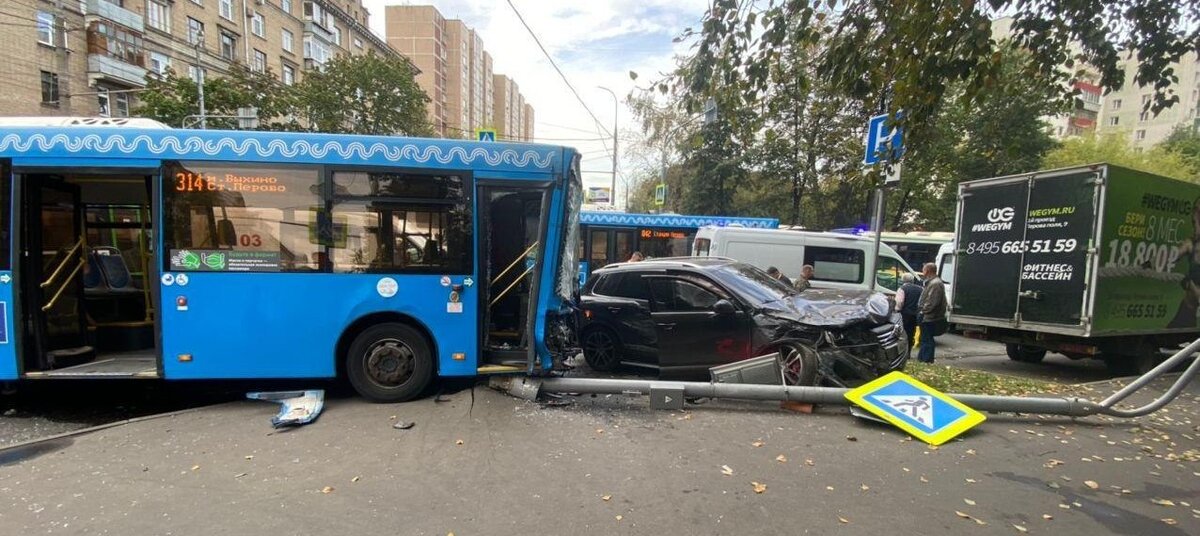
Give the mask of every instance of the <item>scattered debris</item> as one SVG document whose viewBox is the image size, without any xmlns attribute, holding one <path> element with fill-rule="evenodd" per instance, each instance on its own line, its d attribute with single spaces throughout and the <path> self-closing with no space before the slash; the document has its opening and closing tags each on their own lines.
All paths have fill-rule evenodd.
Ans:
<svg viewBox="0 0 1200 536">
<path fill-rule="evenodd" d="M 407 430 L 412 428 L 415 426 L 415 422 L 403 421 L 397 421 L 393 426 L 394 429 L 403 430 Z"/>
<path fill-rule="evenodd" d="M 277 403 L 281 405 L 280 412 L 272 420 L 272 425 L 276 428 L 309 424 L 318 417 L 323 408 L 324 390 L 307 390 L 305 391 L 254 392 L 246 394 L 248 399 L 263 400 Z"/>
</svg>

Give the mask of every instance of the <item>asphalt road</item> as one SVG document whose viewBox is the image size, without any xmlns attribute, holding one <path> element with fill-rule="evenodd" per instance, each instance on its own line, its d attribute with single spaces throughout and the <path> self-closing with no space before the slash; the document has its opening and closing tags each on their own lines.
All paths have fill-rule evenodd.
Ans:
<svg viewBox="0 0 1200 536">
<path fill-rule="evenodd" d="M 0 525 L 13 534 L 376 534 L 436 535 L 577 534 L 1055 534 L 1180 536 L 1200 533 L 1200 387 L 1194 385 L 1184 399 L 1151 418 L 1128 421 L 993 416 L 961 439 L 933 449 L 892 428 L 853 418 L 843 408 L 826 407 L 810 415 L 782 411 L 774 404 L 718 401 L 675 412 L 649 410 L 643 396 L 568 397 L 564 408 L 526 402 L 480 387 L 450 394 L 444 404 L 429 398 L 407 404 L 374 405 L 352 398 L 331 401 L 318 421 L 305 427 L 275 432 L 268 423 L 276 408 L 268 404 L 242 401 L 0 453 Z M 1106 386 L 1085 386 L 1083 392 L 1097 398 Z M 397 420 L 417 423 L 410 431 L 392 428 Z"/>
<path fill-rule="evenodd" d="M 947 334 L 937 338 L 936 360 L 943 364 L 998 374 L 1002 374 L 1066 384 L 1078 384 L 1108 380 L 1112 378 L 1101 359 L 1072 360 L 1058 353 L 1048 353 L 1042 363 L 1023 363 L 1014 361 L 1008 358 L 1002 344 L 965 338 L 957 335 Z"/>
</svg>

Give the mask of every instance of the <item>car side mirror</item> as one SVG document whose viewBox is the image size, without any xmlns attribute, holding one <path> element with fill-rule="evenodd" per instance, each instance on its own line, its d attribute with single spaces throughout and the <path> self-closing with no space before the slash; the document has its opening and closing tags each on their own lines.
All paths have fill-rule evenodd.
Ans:
<svg viewBox="0 0 1200 536">
<path fill-rule="evenodd" d="M 737 311 L 736 307 L 729 301 L 724 299 L 719 300 L 713 305 L 712 310 L 719 315 L 734 315 Z"/>
</svg>

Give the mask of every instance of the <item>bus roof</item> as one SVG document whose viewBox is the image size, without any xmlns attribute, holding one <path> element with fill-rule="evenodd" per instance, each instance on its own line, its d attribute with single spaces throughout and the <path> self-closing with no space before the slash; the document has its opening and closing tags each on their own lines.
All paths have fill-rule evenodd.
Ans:
<svg viewBox="0 0 1200 536">
<path fill-rule="evenodd" d="M 74 124 L 67 126 L 37 126 L 0 118 L 0 158 L 11 158 L 15 166 L 109 165 L 130 167 L 132 161 L 142 161 L 147 167 L 156 167 L 155 161 L 166 160 L 234 161 L 244 163 L 296 163 L 428 168 L 453 170 L 470 169 L 513 174 L 514 178 L 535 174 L 561 173 L 576 154 L 572 148 L 536 144 L 379 136 L 249 131 L 166 129 L 152 125 L 100 126 Z"/>
<path fill-rule="evenodd" d="M 643 214 L 603 211 L 583 211 L 581 215 L 580 223 L 586 225 L 611 226 L 634 226 L 657 227 L 696 228 L 708 226 L 731 227 L 767 228 L 773 229 L 778 227 L 778 219 L 770 218 L 758 218 L 692 215 L 668 214 Z"/>
</svg>

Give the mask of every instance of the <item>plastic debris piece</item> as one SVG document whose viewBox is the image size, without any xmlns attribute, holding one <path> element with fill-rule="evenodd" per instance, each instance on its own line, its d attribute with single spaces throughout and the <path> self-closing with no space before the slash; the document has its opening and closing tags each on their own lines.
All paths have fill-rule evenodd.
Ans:
<svg viewBox="0 0 1200 536">
<path fill-rule="evenodd" d="M 403 430 L 407 430 L 412 428 L 415 426 L 415 422 L 397 421 L 393 426 L 394 429 Z"/>
<path fill-rule="evenodd" d="M 302 391 L 253 392 L 246 394 L 248 399 L 261 400 L 275 402 L 281 405 L 280 411 L 271 421 L 272 425 L 276 428 L 309 424 L 317 418 L 323 409 L 324 390 L 306 390 Z"/>
</svg>

